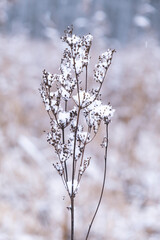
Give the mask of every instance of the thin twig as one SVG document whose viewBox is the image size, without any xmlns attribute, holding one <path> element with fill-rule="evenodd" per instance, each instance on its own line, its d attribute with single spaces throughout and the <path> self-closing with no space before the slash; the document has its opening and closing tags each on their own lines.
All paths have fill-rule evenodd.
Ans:
<svg viewBox="0 0 160 240">
<path fill-rule="evenodd" d="M 90 224 L 88 230 L 86 237 L 86 239 L 84 240 L 87 240 L 89 236 L 91 228 L 96 216 L 100 206 L 102 198 L 104 191 L 105 183 L 106 179 L 107 167 L 107 157 L 108 141 L 108 123 L 106 123 L 106 140 L 105 153 L 104 158 L 105 162 L 104 171 L 104 175 L 103 180 L 102 187 L 99 200 L 94 214 Z"/>
<path fill-rule="evenodd" d="M 65 175 L 64 173 L 65 177 L 66 182 L 68 182 L 68 177 L 67 164 L 65 160 L 64 165 L 64 169 Z M 64 126 L 62 129 L 62 141 L 64 145 L 65 143 L 65 139 Z"/>
<path fill-rule="evenodd" d="M 86 147 L 89 134 L 90 134 L 91 128 L 88 127 L 87 135 L 83 146 L 83 151 L 82 152 L 80 164 L 80 169 L 82 167 L 83 161 L 84 156 L 85 148 Z M 78 185 L 80 181 L 82 175 L 81 175 L 79 171 L 78 176 Z"/>
<path fill-rule="evenodd" d="M 76 163 L 75 159 L 76 147 L 76 143 L 77 133 L 79 121 L 80 113 L 81 108 L 79 106 L 77 117 L 76 130 L 75 128 L 74 143 L 73 155 L 72 170 L 72 181 L 71 196 L 70 195 L 71 203 L 71 240 L 74 240 L 74 196 L 75 198 L 74 191 L 74 187 L 75 171 L 75 163 Z"/>
<path fill-rule="evenodd" d="M 88 82 L 88 69 L 86 64 L 86 72 L 85 85 L 85 92 L 87 92 Z"/>
<path fill-rule="evenodd" d="M 67 113 L 67 100 L 65 100 L 65 110 Z"/>
</svg>

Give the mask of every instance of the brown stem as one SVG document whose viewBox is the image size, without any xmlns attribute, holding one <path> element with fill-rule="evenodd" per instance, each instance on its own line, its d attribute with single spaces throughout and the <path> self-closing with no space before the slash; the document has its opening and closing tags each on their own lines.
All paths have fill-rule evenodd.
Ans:
<svg viewBox="0 0 160 240">
<path fill-rule="evenodd" d="M 71 196 L 71 240 L 74 240 L 74 196 Z"/>
<path fill-rule="evenodd" d="M 65 111 L 67 111 L 67 100 L 65 100 Z"/>
<path fill-rule="evenodd" d="M 85 85 L 85 92 L 87 92 L 87 88 L 88 80 L 88 69 L 86 64 L 86 72 Z"/>
<path fill-rule="evenodd" d="M 106 179 L 107 165 L 107 157 L 108 141 L 108 123 L 106 123 L 106 143 L 105 150 L 104 161 L 105 159 L 104 173 L 102 187 L 99 200 L 94 214 L 90 224 L 88 230 L 86 237 L 86 239 L 84 240 L 87 240 L 88 239 L 91 228 L 96 216 L 100 206 L 102 198 L 104 191 L 105 183 Z"/>
<path fill-rule="evenodd" d="M 79 107 L 77 116 L 77 120 L 75 132 L 74 139 L 73 157 L 72 168 L 72 185 L 70 198 L 71 202 L 71 240 L 74 240 L 74 196 L 75 198 L 74 191 L 74 187 L 75 171 L 75 167 L 76 159 L 75 161 L 76 145 L 76 140 L 77 136 L 78 126 L 79 121 L 80 113 L 81 108 Z"/>
<path fill-rule="evenodd" d="M 64 163 L 64 169 L 65 175 L 64 173 L 65 176 L 65 180 L 67 184 L 68 181 L 68 177 L 67 164 L 65 160 Z M 64 128 L 62 128 L 62 139 L 63 145 L 65 143 L 64 130 Z"/>
<path fill-rule="evenodd" d="M 92 130 L 88 127 L 87 135 L 84 143 L 83 150 L 80 163 L 80 169 L 82 167 L 84 154 L 85 150 L 85 148 L 87 144 L 88 135 L 90 134 L 90 130 Z M 81 176 L 79 172 L 78 175 L 78 184 L 80 182 Z"/>
</svg>

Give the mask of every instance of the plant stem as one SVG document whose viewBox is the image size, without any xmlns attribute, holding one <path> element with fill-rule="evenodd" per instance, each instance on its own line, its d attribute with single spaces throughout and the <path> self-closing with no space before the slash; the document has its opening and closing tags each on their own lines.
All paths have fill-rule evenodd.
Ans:
<svg viewBox="0 0 160 240">
<path fill-rule="evenodd" d="M 65 178 L 66 184 L 68 182 L 68 178 L 67 165 L 66 161 L 65 160 L 64 165 Z M 62 139 L 63 145 L 65 142 L 64 129 L 63 127 L 62 129 Z"/>
<path fill-rule="evenodd" d="M 77 120 L 75 132 L 74 141 L 73 157 L 72 170 L 72 183 L 71 194 L 70 198 L 71 202 L 71 240 L 74 240 L 74 196 L 75 198 L 74 191 L 74 186 L 75 172 L 76 168 L 75 170 L 76 159 L 75 161 L 76 145 L 76 140 L 77 136 L 78 126 L 79 121 L 80 113 L 81 108 L 79 107 L 77 116 Z"/>
<path fill-rule="evenodd" d="M 72 194 L 71 199 L 71 240 L 74 240 L 74 197 Z"/>
<path fill-rule="evenodd" d="M 65 110 L 67 113 L 67 100 L 65 100 Z"/>
<path fill-rule="evenodd" d="M 87 72 L 88 69 L 86 64 L 86 72 L 85 85 L 85 92 L 87 92 L 87 85 L 88 77 L 87 79 L 88 75 L 88 70 Z"/>
<path fill-rule="evenodd" d="M 86 237 L 86 239 L 84 240 L 87 240 L 88 239 L 91 228 L 96 216 L 100 206 L 102 198 L 104 191 L 106 177 L 107 167 L 107 157 L 108 141 L 108 123 L 106 123 L 106 143 L 105 150 L 104 161 L 105 159 L 104 173 L 102 187 L 99 200 L 94 214 L 90 224 L 88 230 Z"/>
</svg>

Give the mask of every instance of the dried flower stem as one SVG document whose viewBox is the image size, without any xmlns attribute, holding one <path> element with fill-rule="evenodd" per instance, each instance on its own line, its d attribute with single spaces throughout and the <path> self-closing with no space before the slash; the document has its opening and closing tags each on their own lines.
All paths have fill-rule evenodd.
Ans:
<svg viewBox="0 0 160 240">
<path fill-rule="evenodd" d="M 99 57 L 98 63 L 95 67 L 93 79 L 98 84 L 97 88 L 88 89 L 88 66 L 90 58 L 89 53 L 93 37 L 89 34 L 85 36 L 81 37 L 74 35 L 72 27 L 68 27 L 62 39 L 69 46 L 64 51 L 60 67 L 60 74 L 50 74 L 49 72 L 43 71 L 43 78 L 40 91 L 45 107 L 50 119 L 51 129 L 47 136 L 47 141 L 53 146 L 58 157 L 58 161 L 53 166 L 61 177 L 70 198 L 71 207 L 67 208 L 71 210 L 71 240 L 74 240 L 74 226 L 75 222 L 74 215 L 74 211 L 75 197 L 78 190 L 81 179 L 88 166 L 89 166 L 91 157 L 85 156 L 86 145 L 93 141 L 99 129 L 101 122 L 105 123 L 107 127 L 113 115 L 114 111 L 111 105 L 103 105 L 100 99 L 100 93 L 106 74 L 111 62 L 114 51 L 109 49 Z M 106 175 L 106 164 L 105 162 L 104 179 L 101 194 L 97 208 L 88 230 L 86 239 L 88 238 L 90 230 L 98 210 L 103 194 Z M 84 83 L 81 82 L 80 75 L 84 70 L 85 68 L 85 78 Z M 105 161 L 107 160 L 107 141 L 105 157 Z M 68 161 L 71 161 L 71 168 L 69 172 L 69 166 Z M 106 137 L 108 142 L 108 130 Z M 73 104 L 74 104 L 74 108 L 70 109 Z"/>
<path fill-rule="evenodd" d="M 94 214 L 88 229 L 87 236 L 86 234 L 86 239 L 84 240 L 87 240 L 89 236 L 90 232 L 92 226 L 98 211 L 101 203 L 104 191 L 105 184 L 106 180 L 107 166 L 107 158 L 108 142 L 108 123 L 104 124 L 106 125 L 106 141 L 105 152 L 104 159 L 105 161 L 104 164 L 105 162 L 104 167 L 104 173 L 102 186 L 99 200 Z"/>
<path fill-rule="evenodd" d="M 66 182 L 68 182 L 68 175 L 67 164 L 65 160 L 64 164 L 65 178 Z M 62 128 L 62 143 L 65 144 L 65 137 L 64 128 Z M 66 101 L 65 103 L 65 109 L 66 107 Z"/>
<path fill-rule="evenodd" d="M 88 67 L 86 65 L 86 75 L 85 88 L 85 92 L 87 92 L 88 84 Z"/>
<path fill-rule="evenodd" d="M 78 125 L 79 121 L 80 113 L 81 108 L 79 106 L 77 117 L 76 130 L 75 128 L 74 143 L 73 155 L 72 170 L 72 181 L 71 196 L 70 195 L 71 203 L 71 240 L 74 240 L 74 200 L 75 196 L 74 191 L 74 183 L 76 168 L 76 162 L 75 158 L 76 144 L 77 133 Z"/>
</svg>

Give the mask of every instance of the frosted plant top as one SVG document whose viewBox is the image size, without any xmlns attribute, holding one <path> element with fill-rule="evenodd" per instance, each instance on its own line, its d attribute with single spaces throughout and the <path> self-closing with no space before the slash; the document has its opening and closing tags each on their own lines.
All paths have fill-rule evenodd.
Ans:
<svg viewBox="0 0 160 240">
<path fill-rule="evenodd" d="M 58 157 L 58 162 L 54 166 L 62 178 L 64 184 L 70 196 L 77 193 L 80 181 L 83 174 L 89 165 L 91 158 L 85 155 L 86 145 L 92 141 L 96 135 L 100 126 L 101 122 L 108 124 L 111 120 L 115 111 L 110 104 L 103 104 L 100 98 L 100 93 L 108 69 L 111 64 L 113 54 L 115 50 L 108 49 L 107 51 L 100 55 L 97 63 L 95 66 L 93 74 L 93 79 L 95 83 L 93 88 L 88 87 L 87 69 L 90 59 L 89 54 L 93 38 L 91 34 L 86 35 L 82 37 L 73 34 L 73 27 L 68 27 L 62 39 L 68 46 L 64 51 L 61 59 L 60 68 L 60 74 L 52 74 L 44 70 L 43 73 L 43 77 L 40 90 L 41 96 L 50 119 L 50 131 L 47 136 L 48 143 L 52 145 Z M 79 169 L 77 166 L 75 177 L 71 179 L 67 173 L 67 165 L 68 161 L 75 161 L 76 166 L 78 163 Z M 85 70 L 85 76 L 80 75 Z M 74 188 L 70 188 L 73 184 Z"/>
</svg>

